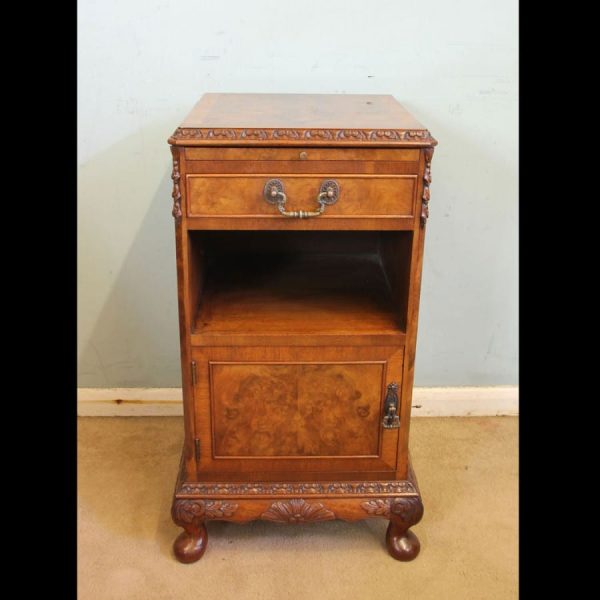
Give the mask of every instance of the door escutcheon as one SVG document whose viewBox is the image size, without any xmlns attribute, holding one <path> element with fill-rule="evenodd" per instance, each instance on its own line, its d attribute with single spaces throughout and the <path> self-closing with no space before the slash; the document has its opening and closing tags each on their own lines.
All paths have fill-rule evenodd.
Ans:
<svg viewBox="0 0 600 600">
<path fill-rule="evenodd" d="M 387 387 L 387 392 L 384 405 L 383 427 L 387 429 L 400 428 L 400 421 L 398 413 L 399 404 L 397 390 L 398 392 L 398 384 L 395 382 L 391 382 Z"/>
</svg>

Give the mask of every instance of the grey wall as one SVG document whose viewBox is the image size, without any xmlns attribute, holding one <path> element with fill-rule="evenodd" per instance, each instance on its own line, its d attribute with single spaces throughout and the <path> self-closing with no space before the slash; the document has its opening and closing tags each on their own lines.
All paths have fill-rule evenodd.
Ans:
<svg viewBox="0 0 600 600">
<path fill-rule="evenodd" d="M 391 93 L 430 129 L 439 142 L 432 164 L 433 183 L 424 267 L 416 378 L 416 385 L 492 385 L 517 383 L 517 1 L 488 0 L 371 0 L 305 0 L 301 2 L 224 0 L 79 0 L 79 227 L 79 385 L 83 387 L 170 387 L 180 385 L 174 241 L 170 201 L 170 154 L 165 140 L 203 92 Z"/>
</svg>

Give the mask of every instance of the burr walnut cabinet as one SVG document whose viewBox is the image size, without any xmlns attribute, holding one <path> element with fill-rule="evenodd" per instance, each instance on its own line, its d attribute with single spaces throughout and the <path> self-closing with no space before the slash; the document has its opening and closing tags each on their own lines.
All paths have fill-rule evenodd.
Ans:
<svg viewBox="0 0 600 600">
<path fill-rule="evenodd" d="M 389 553 L 398 560 L 411 560 L 419 551 L 419 541 L 409 529 L 421 519 L 424 509 L 409 458 L 408 444 L 423 248 L 428 211 L 431 160 L 436 140 L 390 95 L 205 94 L 168 141 L 171 146 L 184 414 L 184 444 L 172 507 L 173 520 L 184 529 L 173 545 L 176 558 L 184 563 L 200 559 L 207 546 L 206 521 L 219 519 L 240 523 L 261 519 L 279 523 L 301 523 L 341 519 L 349 521 L 375 517 L 389 519 L 386 540 Z"/>
</svg>

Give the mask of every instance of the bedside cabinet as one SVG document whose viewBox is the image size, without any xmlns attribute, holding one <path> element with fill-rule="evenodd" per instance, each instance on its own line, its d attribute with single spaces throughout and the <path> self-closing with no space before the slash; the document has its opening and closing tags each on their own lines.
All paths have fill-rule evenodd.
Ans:
<svg viewBox="0 0 600 600">
<path fill-rule="evenodd" d="M 206 520 L 224 520 L 241 523 L 259 519 L 285 524 L 377 518 L 389 519 L 386 540 L 389 553 L 398 560 L 412 560 L 419 552 L 419 541 L 409 529 L 421 519 L 424 509 L 409 458 L 408 445 L 423 248 L 428 211 L 431 160 L 436 141 L 392 96 L 378 95 L 205 94 L 168 141 L 171 146 L 184 413 L 184 447 L 172 505 L 172 519 L 184 529 L 174 543 L 175 556 L 183 563 L 198 560 L 207 548 Z"/>
</svg>

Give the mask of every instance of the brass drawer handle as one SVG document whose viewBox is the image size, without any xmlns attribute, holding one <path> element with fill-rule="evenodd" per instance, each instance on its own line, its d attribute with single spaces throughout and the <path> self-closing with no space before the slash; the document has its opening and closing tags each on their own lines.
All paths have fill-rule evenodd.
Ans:
<svg viewBox="0 0 600 600">
<path fill-rule="evenodd" d="M 276 204 L 281 216 L 300 219 L 320 216 L 324 211 L 326 206 L 334 204 L 337 200 L 339 196 L 339 184 L 334 180 L 327 180 L 322 182 L 320 188 L 319 193 L 317 197 L 318 209 L 314 211 L 286 211 L 285 206 L 287 199 L 282 181 L 278 179 L 270 179 L 265 185 L 263 193 L 266 201 L 272 204 Z"/>
</svg>

